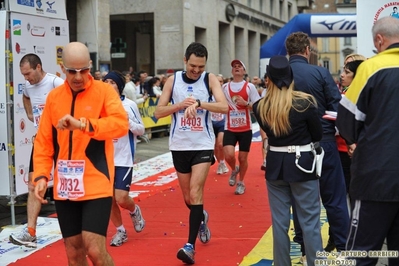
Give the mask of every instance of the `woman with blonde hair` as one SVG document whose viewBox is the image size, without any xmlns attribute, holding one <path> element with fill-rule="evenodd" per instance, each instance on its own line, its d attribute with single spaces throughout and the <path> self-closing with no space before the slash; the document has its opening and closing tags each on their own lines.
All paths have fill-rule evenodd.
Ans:
<svg viewBox="0 0 399 266">
<path fill-rule="evenodd" d="M 268 88 L 265 97 L 253 104 L 253 111 L 261 128 L 265 131 L 268 137 L 269 147 L 265 174 L 270 208 L 272 213 L 273 249 L 274 265 L 291 265 L 289 232 L 291 215 L 290 210 L 293 197 L 296 206 L 298 219 L 303 231 L 304 244 L 308 255 L 306 259 L 308 265 L 313 265 L 316 258 L 316 251 L 323 251 L 320 227 L 320 212 L 319 181 L 315 171 L 318 155 L 323 150 L 316 144 L 322 137 L 322 125 L 317 113 L 317 104 L 315 98 L 311 95 L 294 89 L 293 76 L 291 68 L 285 56 L 273 56 L 267 67 Z"/>
</svg>

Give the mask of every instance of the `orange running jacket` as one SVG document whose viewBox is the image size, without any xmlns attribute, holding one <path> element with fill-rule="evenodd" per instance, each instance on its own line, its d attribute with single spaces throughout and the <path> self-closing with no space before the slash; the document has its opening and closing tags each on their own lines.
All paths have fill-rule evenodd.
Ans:
<svg viewBox="0 0 399 266">
<path fill-rule="evenodd" d="M 115 90 L 108 84 L 101 81 L 96 81 L 91 76 L 89 81 L 85 86 L 85 90 L 73 96 L 72 91 L 67 81 L 62 85 L 56 88 L 49 93 L 43 113 L 41 118 L 37 136 L 34 145 L 34 179 L 40 176 L 44 176 L 50 179 L 50 173 L 54 162 L 57 167 L 57 160 L 85 160 L 85 166 L 83 180 L 85 195 L 74 200 L 80 201 L 113 196 L 114 174 L 114 152 L 112 139 L 121 137 L 128 133 L 128 118 L 121 101 Z M 83 118 L 87 119 L 86 131 L 76 130 L 72 131 L 56 129 L 59 119 L 68 114 L 77 119 Z M 57 192 L 59 180 L 56 166 L 54 172 L 54 198 L 62 201 Z"/>
</svg>

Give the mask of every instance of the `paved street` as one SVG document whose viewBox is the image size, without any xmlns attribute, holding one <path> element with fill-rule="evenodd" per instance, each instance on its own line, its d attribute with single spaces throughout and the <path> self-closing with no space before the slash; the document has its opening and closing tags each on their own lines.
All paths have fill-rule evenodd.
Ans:
<svg viewBox="0 0 399 266">
<path fill-rule="evenodd" d="M 135 162 L 141 162 L 167 152 L 169 152 L 168 145 L 168 137 L 161 137 L 159 138 L 152 138 L 148 143 L 142 140 L 137 144 L 137 148 Z M 11 225 L 11 209 L 8 204 L 9 200 L 9 197 L 0 196 L 0 227 Z M 15 217 L 16 225 L 26 223 L 26 206 L 15 206 Z M 39 216 L 47 216 L 54 213 L 55 209 L 54 205 L 48 204 L 43 206 Z M 380 259 L 377 266 L 384 266 L 388 265 L 387 259 Z M 20 197 L 23 199 L 16 201 L 20 203 L 24 203 L 23 197 Z M 386 247 L 384 244 L 384 250 Z"/>
</svg>

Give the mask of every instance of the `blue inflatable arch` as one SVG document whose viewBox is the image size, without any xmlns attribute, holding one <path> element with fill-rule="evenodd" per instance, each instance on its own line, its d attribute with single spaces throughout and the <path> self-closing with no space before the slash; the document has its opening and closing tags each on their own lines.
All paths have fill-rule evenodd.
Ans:
<svg viewBox="0 0 399 266">
<path fill-rule="evenodd" d="M 311 37 L 356 37 L 356 14 L 298 14 L 293 18 L 282 28 L 268 40 L 263 44 L 260 50 L 260 59 L 268 59 L 275 55 L 286 55 L 285 42 L 286 38 L 293 32 L 301 31 L 306 33 Z"/>
</svg>

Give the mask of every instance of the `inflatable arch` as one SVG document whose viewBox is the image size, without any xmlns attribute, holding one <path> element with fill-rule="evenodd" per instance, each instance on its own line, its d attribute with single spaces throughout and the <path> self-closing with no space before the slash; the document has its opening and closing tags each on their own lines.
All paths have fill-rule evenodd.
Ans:
<svg viewBox="0 0 399 266">
<path fill-rule="evenodd" d="M 265 67 L 268 63 L 270 58 L 275 55 L 286 55 L 285 42 L 286 38 L 293 32 L 301 31 L 306 33 L 311 37 L 356 37 L 357 33 L 356 26 L 356 14 L 298 14 L 260 47 L 260 73 L 263 75 L 265 71 Z"/>
</svg>

